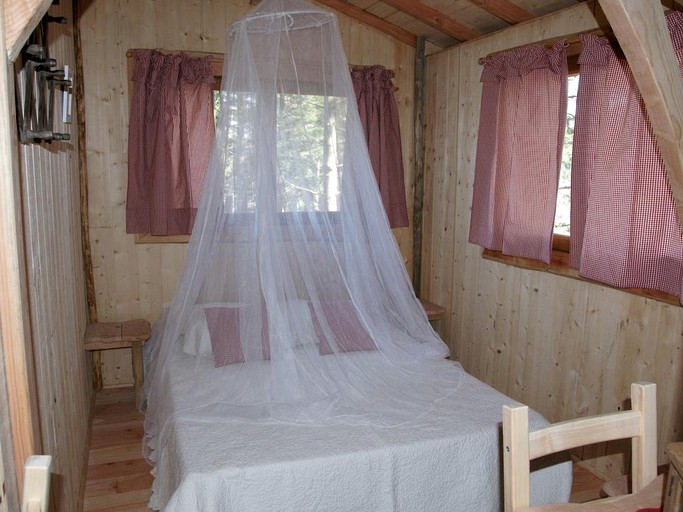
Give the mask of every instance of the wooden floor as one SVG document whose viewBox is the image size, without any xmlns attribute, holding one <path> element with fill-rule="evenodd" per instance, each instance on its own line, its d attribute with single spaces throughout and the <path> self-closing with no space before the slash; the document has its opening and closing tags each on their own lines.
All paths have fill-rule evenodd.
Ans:
<svg viewBox="0 0 683 512">
<path fill-rule="evenodd" d="M 149 464 L 141 457 L 141 441 L 143 433 L 143 415 L 134 408 L 134 391 L 132 387 L 103 390 L 99 391 L 96 397 L 92 428 L 84 504 L 84 512 L 96 511 L 101 512 L 127 511 L 125 512 L 152 511 L 147 506 L 151 493 L 152 477 Z"/>
<path fill-rule="evenodd" d="M 96 511 L 101 512 L 147 512 L 151 510 L 146 505 L 151 494 L 152 477 L 150 473 L 150 467 L 141 455 L 141 441 L 143 433 L 143 415 L 134 409 L 134 388 L 103 389 L 97 394 L 93 419 L 85 495 L 84 512 Z M 603 481 L 585 469 L 575 464 L 574 469 L 574 478 L 571 501 L 580 502 L 596 499 Z"/>
</svg>

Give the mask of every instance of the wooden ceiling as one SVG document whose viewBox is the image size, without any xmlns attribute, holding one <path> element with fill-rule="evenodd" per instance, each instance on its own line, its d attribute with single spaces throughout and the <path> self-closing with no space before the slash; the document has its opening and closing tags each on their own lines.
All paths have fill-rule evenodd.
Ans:
<svg viewBox="0 0 683 512">
<path fill-rule="evenodd" d="M 414 47 L 419 36 L 424 36 L 426 44 L 426 53 L 429 54 L 506 28 L 577 4 L 587 0 L 333 0 L 316 0 L 320 3 L 378 29 Z M 661 0 L 664 7 L 680 9 L 682 0 Z"/>
<path fill-rule="evenodd" d="M 598 0 L 593 4 L 602 11 L 627 59 L 644 101 L 667 171 L 679 218 L 683 219 L 683 112 L 683 82 L 663 13 L 668 9 L 683 10 L 683 0 Z M 418 37 L 424 37 L 426 53 L 430 53 L 507 28 L 575 5 L 583 0 L 335 0 L 316 0 L 319 2 L 414 46 L 418 46 Z"/>
<path fill-rule="evenodd" d="M 526 21 L 575 5 L 582 0 L 390 0 L 316 0 L 319 2 L 388 34 L 415 47 L 418 36 L 425 36 L 428 54 L 508 27 L 515 24 Z"/>
</svg>

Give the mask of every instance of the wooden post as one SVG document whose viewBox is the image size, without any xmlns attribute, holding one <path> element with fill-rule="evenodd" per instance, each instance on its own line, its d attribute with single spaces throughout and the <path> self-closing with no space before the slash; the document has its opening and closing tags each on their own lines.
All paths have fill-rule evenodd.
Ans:
<svg viewBox="0 0 683 512">
<path fill-rule="evenodd" d="M 87 164 L 86 126 L 83 64 L 79 1 L 74 0 L 73 9 L 74 42 L 75 56 L 75 85 L 74 96 L 75 100 L 78 132 L 78 151 L 81 219 L 81 239 L 88 311 L 88 323 L 96 323 L 98 319 L 91 250 L 90 246 L 89 231 L 88 183 Z M 101 365 L 101 355 L 99 351 L 94 351 L 92 355 L 94 387 L 98 389 L 103 388 L 103 381 Z"/>
<path fill-rule="evenodd" d="M 598 0 L 627 59 L 645 104 L 650 122 L 664 163 L 679 219 L 683 218 L 683 86 L 678 65 L 661 5 L 654 1 Z"/>
<path fill-rule="evenodd" d="M 425 36 L 420 36 L 417 40 L 415 56 L 414 85 L 414 183 L 413 216 L 413 287 L 418 298 L 421 293 L 422 240 L 424 185 L 424 90 L 425 68 Z"/>
<path fill-rule="evenodd" d="M 52 0 L 26 0 L 16 1 L 4 1 L 5 13 L 4 26 L 5 30 L 3 38 L 5 39 L 7 55 L 11 61 L 15 61 L 28 38 L 50 7 Z"/>
</svg>

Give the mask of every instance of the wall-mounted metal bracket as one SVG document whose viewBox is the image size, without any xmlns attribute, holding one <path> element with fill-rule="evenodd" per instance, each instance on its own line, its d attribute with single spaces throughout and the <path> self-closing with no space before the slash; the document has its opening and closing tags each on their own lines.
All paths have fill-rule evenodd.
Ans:
<svg viewBox="0 0 683 512">
<path fill-rule="evenodd" d="M 31 143 L 50 142 L 54 140 L 70 140 L 70 133 L 57 133 L 53 131 L 55 93 L 55 89 L 62 91 L 62 102 L 71 92 L 72 82 L 63 69 L 56 69 L 57 64 L 56 60 L 49 57 L 47 42 L 47 27 L 50 22 L 63 23 L 67 22 L 66 18 L 46 15 L 31 36 L 22 51 L 20 57 L 21 67 L 17 75 L 17 116 L 19 127 L 20 142 L 26 144 Z"/>
</svg>

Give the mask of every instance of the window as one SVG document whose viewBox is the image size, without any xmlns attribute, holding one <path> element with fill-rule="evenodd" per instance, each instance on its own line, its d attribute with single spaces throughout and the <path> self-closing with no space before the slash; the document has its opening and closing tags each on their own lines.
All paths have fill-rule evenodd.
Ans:
<svg viewBox="0 0 683 512">
<path fill-rule="evenodd" d="M 346 118 L 346 99 L 310 93 L 279 93 L 273 99 L 279 120 L 273 124 L 273 133 L 267 135 L 275 140 L 276 145 L 272 181 L 266 192 L 271 199 L 263 203 L 282 216 L 304 212 L 308 212 L 305 222 L 311 222 L 317 217 L 309 212 L 331 214 L 339 211 L 341 199 L 341 171 L 345 141 L 345 123 L 336 121 Z M 257 210 L 257 191 L 253 173 L 239 171 L 243 167 L 251 168 L 263 153 L 254 142 L 260 135 L 253 133 L 252 124 L 258 113 L 253 110 L 258 106 L 253 94 L 236 92 L 226 93 L 218 91 L 214 95 L 214 117 L 218 120 L 223 94 L 230 94 L 224 104 L 232 109 L 228 123 L 229 144 L 225 156 L 225 171 L 223 191 L 225 213 L 229 215 L 250 215 Z"/>
<path fill-rule="evenodd" d="M 571 188 L 571 169 L 576 102 L 579 80 L 579 73 L 568 75 L 567 102 L 567 113 L 566 126 L 560 171 L 553 235 L 553 252 L 569 253 L 570 247 Z M 565 255 L 554 254 L 554 259 L 566 259 Z"/>
<path fill-rule="evenodd" d="M 214 76 L 214 82 L 213 86 L 214 92 L 214 118 L 215 116 L 216 98 L 217 92 L 220 88 L 223 63 L 223 56 L 220 54 L 196 53 L 190 52 L 182 52 L 190 57 L 210 57 L 211 68 L 211 72 Z M 135 233 L 135 243 L 139 244 L 156 243 L 188 243 L 190 235 L 181 234 L 179 235 L 165 235 L 161 236 L 148 233 Z M 129 101 L 132 101 L 133 91 L 134 54 L 140 50 L 129 50 L 126 55 L 128 59 L 127 74 L 128 72 L 128 85 Z M 165 54 L 171 54 L 172 52 L 161 51 Z"/>
<path fill-rule="evenodd" d="M 345 119 L 345 99 L 326 96 L 299 94 L 279 94 L 277 99 L 278 105 L 278 116 L 287 119 L 285 126 L 297 126 L 306 132 L 305 136 L 301 134 L 290 134 L 283 130 L 278 129 L 277 138 L 277 197 L 276 202 L 278 211 L 285 212 L 311 211 L 328 212 L 339 211 L 341 192 L 341 169 L 344 147 L 344 127 L 338 125 L 336 121 Z M 308 140 L 307 147 L 293 146 L 292 141 Z"/>
<path fill-rule="evenodd" d="M 292 147 L 291 142 L 302 137 L 291 137 L 284 129 L 274 133 L 277 145 L 275 169 L 272 189 L 267 192 L 270 198 L 265 204 L 280 213 L 284 223 L 287 216 L 303 212 L 316 212 L 305 216 L 304 223 L 315 223 L 324 215 L 327 222 L 338 222 L 341 203 L 341 172 L 345 143 L 346 98 L 322 94 L 320 85 L 316 80 L 303 81 L 281 84 L 283 88 L 272 99 L 277 105 L 277 116 L 289 117 L 288 124 L 305 131 L 308 142 L 305 147 Z M 249 130 L 252 112 L 248 105 L 256 100 L 248 93 L 233 92 L 234 97 L 224 98 L 220 89 L 222 77 L 223 56 L 218 54 L 193 53 L 183 52 L 190 57 L 211 57 L 211 69 L 215 79 L 213 97 L 213 122 L 218 123 L 222 99 L 230 99 L 230 104 L 237 104 L 234 121 L 227 126 L 231 136 L 240 141 L 240 154 L 236 154 L 228 146 L 223 156 L 226 168 L 223 190 L 225 213 L 240 215 L 254 213 L 256 206 L 256 185 L 252 173 L 239 173 L 239 167 L 253 165 L 258 151 L 255 141 L 259 140 L 259 135 Z M 135 243 L 187 243 L 191 235 L 154 236 L 148 233 L 135 233 Z M 384 191 L 380 182 L 380 193 L 385 201 L 385 193 L 390 194 L 395 181 L 401 185 L 400 195 L 405 211 L 405 194 L 403 190 L 402 161 L 399 157 L 401 180 L 386 180 L 389 186 Z M 136 50 L 128 51 L 129 93 L 133 90 L 133 56 Z M 401 155 L 399 136 L 386 146 L 395 146 Z M 393 73 L 380 66 L 371 66 L 380 69 L 393 77 Z M 395 132 L 399 133 L 397 116 L 395 116 Z M 273 122 L 273 130 L 281 124 Z"/>
<path fill-rule="evenodd" d="M 574 200 L 584 221 L 570 227 L 573 137 L 579 77 L 575 74 L 568 77 L 567 100 L 567 119 L 553 231 L 553 250 L 549 263 L 523 257 L 504 256 L 502 252 L 484 249 L 484 257 L 529 269 L 542 270 L 561 275 L 594 282 L 671 304 L 680 305 L 679 290 L 683 281 L 675 262 L 679 258 L 680 232 L 674 225 L 669 207 L 663 170 L 658 168 L 655 148 L 645 121 L 640 121 L 639 95 L 629 87 L 628 68 L 616 63 L 608 68 L 603 59 L 597 59 L 582 70 L 592 76 L 581 90 L 587 94 L 582 102 L 582 137 L 574 166 L 584 171 L 574 177 L 580 181 Z M 632 210 L 632 224 L 621 219 L 628 203 L 637 204 L 640 210 Z M 622 183 L 634 181 L 632 187 L 614 190 L 613 174 L 618 172 Z M 588 35 L 587 45 L 606 45 L 604 38 Z M 579 247 L 569 263 L 570 232 L 577 238 L 571 242 Z M 641 131 L 623 132 L 620 123 L 630 122 Z M 621 251 L 622 241 L 628 241 L 628 255 Z M 619 110 L 623 102 L 629 105 L 630 111 Z M 630 201 L 628 193 L 644 195 Z M 617 100 L 633 95 L 633 101 L 626 102 Z M 652 218 L 660 219 L 661 225 L 653 225 Z M 590 60 L 598 53 L 585 52 Z M 603 40 L 591 43 L 590 37 Z M 674 261 L 667 256 L 674 252 Z"/>
<path fill-rule="evenodd" d="M 576 101 L 579 79 L 579 75 L 575 74 L 568 77 L 567 123 L 566 127 L 560 172 L 554 227 L 554 235 L 569 236 L 570 232 L 571 188 L 571 168 L 574 128 L 576 105 Z"/>
</svg>

